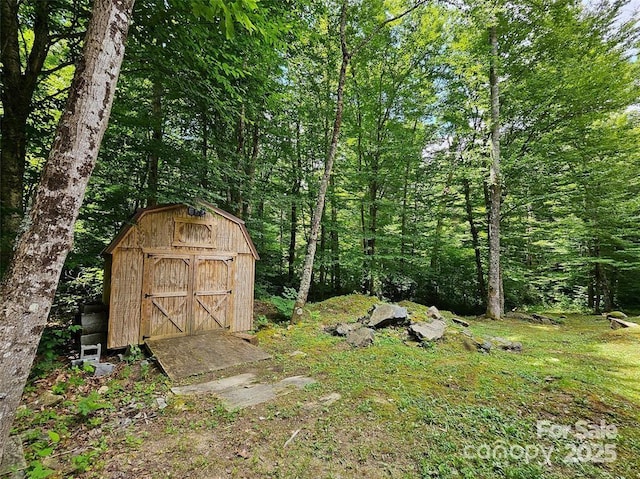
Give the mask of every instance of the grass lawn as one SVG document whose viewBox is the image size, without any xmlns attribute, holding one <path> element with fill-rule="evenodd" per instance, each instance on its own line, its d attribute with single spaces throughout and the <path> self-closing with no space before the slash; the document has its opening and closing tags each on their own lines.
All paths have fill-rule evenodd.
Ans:
<svg viewBox="0 0 640 479">
<path fill-rule="evenodd" d="M 270 324 L 257 333 L 261 345 L 274 359 L 219 373 L 217 377 L 252 371 L 263 380 L 273 381 L 304 373 L 318 382 L 269 403 L 240 411 L 227 412 L 213 396 L 173 397 L 168 390 L 173 385 L 154 367 L 135 361 L 120 363 L 115 375 L 97 379 L 82 371 L 61 367 L 28 386 L 14 430 L 22 435 L 29 464 L 28 477 L 189 478 L 385 478 L 640 478 L 640 333 L 630 329 L 613 331 L 602 317 L 569 315 L 558 325 L 544 325 L 515 321 L 492 322 L 468 318 L 474 336 L 504 338 L 523 343 L 522 353 L 493 350 L 488 354 L 466 350 L 460 336 L 461 329 L 450 323 L 444 341 L 423 348 L 408 340 L 403 328 L 378 331 L 373 347 L 352 350 L 343 339 L 328 335 L 322 328 L 333 323 L 356 321 L 377 301 L 371 298 L 352 294 L 309 306 L 311 319 L 297 325 Z M 416 319 L 424 316 L 426 307 L 405 303 Z M 43 406 L 47 390 L 59 396 L 55 405 Z M 336 392 L 341 398 L 331 404 L 321 399 Z M 158 397 L 166 398 L 169 407 L 158 409 Z"/>
</svg>

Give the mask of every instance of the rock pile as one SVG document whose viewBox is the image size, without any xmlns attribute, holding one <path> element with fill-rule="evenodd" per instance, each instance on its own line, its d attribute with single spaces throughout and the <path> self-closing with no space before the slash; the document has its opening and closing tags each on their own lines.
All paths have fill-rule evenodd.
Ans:
<svg viewBox="0 0 640 479">
<path fill-rule="evenodd" d="M 373 344 L 376 330 L 389 327 L 408 327 L 409 334 L 421 342 L 435 341 L 442 338 L 446 329 L 446 323 L 436 307 L 431 307 L 427 313 L 427 317 L 433 320 L 429 322 L 411 322 L 407 308 L 390 304 L 378 304 L 370 311 L 368 315 L 354 323 L 341 323 L 324 329 L 329 333 L 336 336 L 345 337 L 347 342 L 354 347 L 365 347 Z"/>
<path fill-rule="evenodd" d="M 432 306 L 428 309 L 425 321 L 411 321 L 407 308 L 396 305 L 386 304 L 378 304 L 364 317 L 353 323 L 342 323 L 325 328 L 325 331 L 335 336 L 344 337 L 348 343 L 355 348 L 367 347 L 373 344 L 377 330 L 389 327 L 405 327 L 409 336 L 423 345 L 429 344 L 443 339 L 447 331 L 448 322 L 436 307 Z M 455 325 L 463 328 L 461 332 L 462 343 L 467 350 L 488 353 L 493 349 L 497 349 L 514 352 L 522 352 L 522 346 L 520 342 L 512 341 L 499 337 L 483 338 L 474 336 L 468 329 L 469 323 L 461 319 L 454 317 L 450 321 Z M 534 319 L 534 322 L 543 322 L 533 317 L 545 318 L 539 315 L 523 315 Z M 461 331 L 454 329 L 453 333 Z"/>
</svg>

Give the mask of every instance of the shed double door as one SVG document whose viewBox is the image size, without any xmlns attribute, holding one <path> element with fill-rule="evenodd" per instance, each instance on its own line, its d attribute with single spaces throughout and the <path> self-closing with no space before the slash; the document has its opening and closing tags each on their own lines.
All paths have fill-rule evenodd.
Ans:
<svg viewBox="0 0 640 479">
<path fill-rule="evenodd" d="M 232 298 L 234 264 L 233 256 L 208 256 L 189 254 L 162 254 L 146 253 L 144 257 L 144 273 L 142 307 L 141 340 L 190 335 L 205 331 L 229 329 L 233 311 Z"/>
</svg>

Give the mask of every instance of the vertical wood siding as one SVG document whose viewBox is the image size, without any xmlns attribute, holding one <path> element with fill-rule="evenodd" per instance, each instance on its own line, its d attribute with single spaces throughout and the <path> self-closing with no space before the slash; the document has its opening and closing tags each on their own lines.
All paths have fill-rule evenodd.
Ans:
<svg viewBox="0 0 640 479">
<path fill-rule="evenodd" d="M 114 348 L 125 347 L 131 344 L 138 344 L 140 333 L 141 299 L 143 272 L 142 252 L 132 249 L 122 249 L 112 256 L 111 289 L 109 309 L 109 317 L 108 348 Z"/>
<path fill-rule="evenodd" d="M 105 296 L 109 296 L 110 313 L 108 343 L 108 348 L 117 348 L 140 343 L 147 337 L 163 337 L 191 334 L 218 328 L 244 332 L 253 328 L 253 302 L 255 271 L 255 257 L 241 226 L 228 218 L 208 211 L 204 217 L 189 217 L 186 206 L 147 211 L 118 241 L 112 250 L 111 281 L 105 288 Z"/>
</svg>

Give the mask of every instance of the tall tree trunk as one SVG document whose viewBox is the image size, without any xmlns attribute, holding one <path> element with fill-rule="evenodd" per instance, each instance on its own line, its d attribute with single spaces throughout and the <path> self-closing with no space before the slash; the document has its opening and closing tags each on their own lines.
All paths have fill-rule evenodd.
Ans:
<svg viewBox="0 0 640 479">
<path fill-rule="evenodd" d="M 319 278 L 319 282 L 323 290 L 326 284 L 327 269 L 326 264 L 326 258 L 327 230 L 325 222 L 321 220 L 320 241 L 320 259 Z"/>
<path fill-rule="evenodd" d="M 479 238 L 479 232 L 474 220 L 473 209 L 471 201 L 470 188 L 470 183 L 468 178 L 464 178 L 463 182 L 465 201 L 465 206 L 471 234 L 472 238 L 472 245 L 474 249 L 476 270 L 476 275 L 478 286 L 478 292 L 480 300 L 485 302 L 487 295 L 485 286 Z"/>
<path fill-rule="evenodd" d="M 304 307 L 306 303 L 311 283 L 314 262 L 320 225 L 323 214 L 326 194 L 337 150 L 342 120 L 344 103 L 344 91 L 347 69 L 352 56 L 347 48 L 346 37 L 347 4 L 346 0 L 342 2 L 340 22 L 340 36 L 342 59 L 336 95 L 336 105 L 334 122 L 329 151 L 325 163 L 324 173 L 321 179 L 316 206 L 313 213 L 311 228 L 300 285 L 291 320 L 297 323 L 302 317 Z"/>
<path fill-rule="evenodd" d="M 147 192 L 147 207 L 157 206 L 158 202 L 159 161 L 160 153 L 162 149 L 163 133 L 162 97 L 163 91 L 162 86 L 159 80 L 154 80 L 153 84 L 152 99 L 151 105 L 152 109 L 151 114 L 151 126 L 152 132 L 151 145 L 149 157 L 149 166 Z"/>
<path fill-rule="evenodd" d="M 377 180 L 378 168 L 378 161 L 376 158 L 372 170 L 372 174 L 373 178 L 369 185 L 369 221 L 367 234 L 365 238 L 365 294 L 374 295 L 377 293 L 375 285 L 376 284 L 375 277 L 376 273 L 375 268 L 376 240 L 378 217 L 378 206 L 377 201 L 379 185 Z"/>
<path fill-rule="evenodd" d="M 335 188 L 335 180 L 333 176 L 330 178 L 331 204 L 331 252 L 332 274 L 332 288 L 334 293 L 340 292 L 341 287 L 340 253 L 339 248 L 338 219 L 338 209 Z"/>
<path fill-rule="evenodd" d="M 430 266 L 433 273 L 437 275 L 440 265 L 440 251 L 442 244 L 442 232 L 444 225 L 444 217 L 446 209 L 447 199 L 449 195 L 454 172 L 454 166 L 451 165 L 442 193 L 441 200 L 437 210 L 437 221 L 434 236 L 434 242 L 431 255 Z"/>
<path fill-rule="evenodd" d="M 297 204 L 295 200 L 291 202 L 290 219 L 290 230 L 288 252 L 288 280 L 289 284 L 293 283 L 295 268 L 296 236 L 297 238 L 297 225 L 298 221 L 297 216 Z"/>
<path fill-rule="evenodd" d="M 208 122 L 209 122 L 208 117 L 206 110 L 203 110 L 201 117 L 202 127 L 202 168 L 200 176 L 200 185 L 202 189 L 207 190 L 209 187 L 209 142 L 208 137 L 209 133 Z"/>
<path fill-rule="evenodd" d="M 11 257 L 16 237 L 23 215 L 24 178 L 26 157 L 27 120 L 31 110 L 31 101 L 49 49 L 49 0 L 40 0 L 34 3 L 33 43 L 28 58 L 21 60 L 19 41 L 20 32 L 18 11 L 19 7 L 19 0 L 0 0 L 0 59 L 3 66 L 0 70 L 1 95 L 3 110 L 3 117 L 0 123 L 2 142 L 0 157 L 0 277 L 8 265 Z M 27 65 L 23 73 L 23 62 Z"/>
<path fill-rule="evenodd" d="M 490 198 L 489 211 L 489 252 L 487 305 L 486 316 L 492 319 L 501 319 L 503 312 L 502 290 L 500 268 L 500 230 L 501 196 L 500 149 L 500 110 L 498 76 L 497 69 L 498 57 L 497 28 L 494 23 L 490 28 L 489 32 L 491 51 L 490 82 L 491 112 L 491 160 L 489 182 L 489 194 Z"/>
<path fill-rule="evenodd" d="M 259 152 L 259 147 L 260 133 L 258 121 L 256 120 L 253 126 L 252 135 L 252 141 L 251 152 L 245 167 L 246 183 L 243 205 L 243 217 L 246 221 L 251 217 L 253 208 L 256 165 Z"/>
<path fill-rule="evenodd" d="M 238 121 L 236 132 L 237 137 L 236 152 L 236 160 L 237 162 L 236 171 L 240 172 L 244 172 L 245 141 L 245 131 L 246 127 L 245 116 L 245 106 L 243 103 Z M 244 180 L 243 175 L 238 175 L 232 179 L 229 185 L 230 191 L 230 197 L 232 202 L 231 206 L 235 215 L 242 218 L 243 210 L 243 193 L 242 189 Z"/>
<path fill-rule="evenodd" d="M 296 123 L 296 147 L 295 164 L 292 158 L 292 170 L 294 175 L 294 179 L 291 191 L 290 226 L 290 236 L 288 254 L 288 280 L 289 284 L 293 284 L 295 265 L 295 259 L 297 235 L 298 219 L 298 203 L 300 195 L 302 168 L 302 152 L 300 144 L 300 136 L 301 128 L 299 120 Z"/>
<path fill-rule="evenodd" d="M 65 259 L 72 246 L 74 226 L 107 124 L 124 52 L 124 46 L 134 0 L 95 0 L 92 18 L 86 35 L 83 57 L 76 70 L 67 106 L 60 120 L 52 149 L 46 162 L 29 216 L 29 226 L 18 240 L 15 253 L 0 288 L 0 458 L 3 454 L 11 427 L 49 312 Z"/>
</svg>

